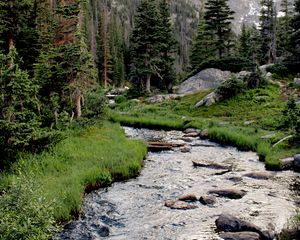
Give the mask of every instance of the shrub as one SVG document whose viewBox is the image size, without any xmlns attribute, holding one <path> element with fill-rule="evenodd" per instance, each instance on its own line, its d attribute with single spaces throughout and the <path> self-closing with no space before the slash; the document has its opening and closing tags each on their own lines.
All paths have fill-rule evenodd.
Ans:
<svg viewBox="0 0 300 240">
<path fill-rule="evenodd" d="M 243 79 L 247 87 L 251 89 L 256 88 L 267 83 L 266 79 L 263 77 L 259 71 L 254 71 L 256 72 L 252 72 Z"/>
<path fill-rule="evenodd" d="M 126 101 L 127 100 L 126 96 L 122 95 L 120 95 L 115 98 L 115 102 L 119 104 L 120 103 L 122 103 Z"/>
<path fill-rule="evenodd" d="M 222 97 L 222 99 L 228 99 L 233 97 L 240 93 L 244 90 L 246 86 L 243 80 L 238 79 L 236 76 L 232 75 L 227 81 L 225 81 L 217 88 L 216 93 Z"/>
<path fill-rule="evenodd" d="M 47 239 L 51 236 L 56 229 L 55 222 L 53 216 L 53 209 L 49 203 L 45 199 L 42 192 L 35 184 L 32 178 L 21 174 L 11 185 L 9 189 L 0 196 L 0 204 L 1 208 L 0 213 L 0 239 L 4 240 L 19 239 L 19 240 L 32 239 L 40 240 Z"/>
<path fill-rule="evenodd" d="M 299 136 L 300 134 L 300 109 L 296 102 L 296 101 L 295 97 L 291 97 L 287 102 L 287 103 L 284 110 L 283 111 L 283 120 L 284 126 L 291 129 Z"/>
<path fill-rule="evenodd" d="M 275 64 L 266 68 L 267 71 L 273 73 L 271 74 L 275 74 L 280 77 L 285 77 L 289 75 L 290 73 L 289 69 L 283 64 Z"/>
<path fill-rule="evenodd" d="M 99 89 L 94 89 L 94 90 L 90 92 L 86 95 L 85 104 L 83 111 L 83 116 L 89 118 L 91 118 L 98 117 L 102 115 L 104 111 L 106 102 L 105 96 L 103 90 Z"/>
</svg>

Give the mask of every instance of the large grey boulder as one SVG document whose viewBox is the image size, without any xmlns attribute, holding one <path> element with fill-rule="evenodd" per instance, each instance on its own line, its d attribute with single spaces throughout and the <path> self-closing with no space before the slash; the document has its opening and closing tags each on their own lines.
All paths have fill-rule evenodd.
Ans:
<svg viewBox="0 0 300 240">
<path fill-rule="evenodd" d="M 294 157 L 294 169 L 298 171 L 300 171 L 300 154 L 296 154 Z"/>
<path fill-rule="evenodd" d="M 178 93 L 181 94 L 188 94 L 195 93 L 199 91 L 210 89 L 214 89 L 218 87 L 221 83 L 229 78 L 231 74 L 232 73 L 228 71 L 224 71 L 217 69 L 213 68 L 209 68 L 199 72 L 199 73 L 189 78 L 180 85 L 179 85 L 178 89 Z"/>
</svg>

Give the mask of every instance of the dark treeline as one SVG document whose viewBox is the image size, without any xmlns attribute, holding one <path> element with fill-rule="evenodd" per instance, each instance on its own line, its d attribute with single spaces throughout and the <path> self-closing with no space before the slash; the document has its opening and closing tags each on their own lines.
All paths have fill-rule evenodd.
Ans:
<svg viewBox="0 0 300 240">
<path fill-rule="evenodd" d="M 245 69 L 254 69 L 259 65 L 271 63 L 282 63 L 294 70 L 299 67 L 300 35 L 300 1 L 293 2 L 286 0 L 282 1 L 281 9 L 276 9 L 272 0 L 262 0 L 260 27 L 243 24 L 240 35 L 236 35 L 232 30 L 233 11 L 229 8 L 227 0 L 208 0 L 200 11 L 197 30 L 193 41 L 186 37 L 196 26 L 196 16 L 184 1 L 172 2 L 165 0 L 150 0 L 134 1 L 133 7 L 126 8 L 132 1 L 124 0 L 120 1 L 121 8 L 116 8 L 112 0 L 9 0 L 0 2 L 0 80 L 1 90 L 0 149 L 2 157 L 1 166 L 15 157 L 17 151 L 37 151 L 60 139 L 57 132 L 78 119 L 93 117 L 101 114 L 103 103 L 103 89 L 131 84 L 135 95 L 148 94 L 154 89 L 165 92 L 171 92 L 174 84 L 179 79 L 183 71 L 190 72 L 197 71 L 204 67 L 214 66 L 234 71 Z M 173 13 L 180 11 L 181 14 L 171 17 Z M 188 23 L 186 19 L 195 19 Z M 279 10 L 282 14 L 278 18 Z"/>
</svg>

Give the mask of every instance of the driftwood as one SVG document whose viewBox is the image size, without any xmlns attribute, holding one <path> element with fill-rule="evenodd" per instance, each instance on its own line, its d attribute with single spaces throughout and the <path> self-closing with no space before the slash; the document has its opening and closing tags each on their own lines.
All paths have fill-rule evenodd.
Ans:
<svg viewBox="0 0 300 240">
<path fill-rule="evenodd" d="M 289 136 L 283 138 L 277 142 L 273 145 L 272 144 L 272 148 L 273 148 L 277 145 L 286 140 L 293 137 L 293 135 L 289 135 Z"/>
</svg>

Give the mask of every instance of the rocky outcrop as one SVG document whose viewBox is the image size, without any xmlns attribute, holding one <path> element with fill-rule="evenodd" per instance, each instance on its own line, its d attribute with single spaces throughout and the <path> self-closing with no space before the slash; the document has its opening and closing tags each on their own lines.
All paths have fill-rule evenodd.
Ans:
<svg viewBox="0 0 300 240">
<path fill-rule="evenodd" d="M 216 190 L 211 190 L 207 193 L 211 194 L 216 195 L 220 197 L 223 197 L 231 199 L 240 199 L 246 195 L 246 191 L 242 190 L 232 189 L 214 189 Z"/>
<path fill-rule="evenodd" d="M 203 106 L 207 106 L 207 107 L 212 105 L 218 102 L 219 100 L 220 102 L 221 96 L 214 91 L 212 92 L 203 98 L 203 99 L 196 103 L 195 107 L 197 108 Z"/>
<path fill-rule="evenodd" d="M 218 69 L 212 68 L 208 68 L 189 78 L 180 85 L 178 89 L 178 93 L 181 94 L 190 94 L 209 89 L 214 89 L 218 87 L 221 83 L 229 78 L 231 74 L 229 71 L 223 71 Z"/>
</svg>

